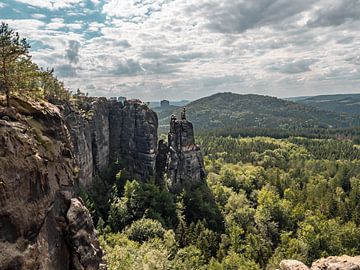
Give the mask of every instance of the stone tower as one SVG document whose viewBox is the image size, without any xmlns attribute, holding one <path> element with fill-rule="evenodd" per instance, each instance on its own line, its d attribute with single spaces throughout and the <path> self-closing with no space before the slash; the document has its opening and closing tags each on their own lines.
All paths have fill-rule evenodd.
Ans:
<svg viewBox="0 0 360 270">
<path fill-rule="evenodd" d="M 180 191 L 183 186 L 192 184 L 204 180 L 206 173 L 204 167 L 202 154 L 199 147 L 195 143 L 193 124 L 186 119 L 186 112 L 184 108 L 181 114 L 181 119 L 178 121 L 175 115 L 171 115 L 170 129 L 168 136 L 168 147 L 162 151 L 166 151 L 166 166 L 158 166 L 163 168 L 167 174 L 169 189 L 174 192 Z M 158 153 L 164 156 L 164 153 Z"/>
</svg>

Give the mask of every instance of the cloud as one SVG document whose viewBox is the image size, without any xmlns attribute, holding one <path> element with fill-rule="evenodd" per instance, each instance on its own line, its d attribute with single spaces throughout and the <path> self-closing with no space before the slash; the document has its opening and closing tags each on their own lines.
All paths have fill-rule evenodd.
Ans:
<svg viewBox="0 0 360 270">
<path fill-rule="evenodd" d="M 269 70 L 287 74 L 295 74 L 307 72 L 311 70 L 310 66 L 317 61 L 313 59 L 302 59 L 300 60 L 292 60 L 284 62 L 279 62 L 268 65 L 267 68 Z"/>
<path fill-rule="evenodd" d="M 348 21 L 355 21 L 360 20 L 360 0 L 337 0 L 335 1 L 323 2 L 327 4 L 325 4 L 318 9 L 313 18 L 308 21 L 307 25 L 311 27 L 338 26 L 345 23 Z"/>
<path fill-rule="evenodd" d="M 130 76 L 142 73 L 144 72 L 144 70 L 138 62 L 133 59 L 123 59 L 118 63 L 117 63 L 111 72 L 114 75 L 128 75 Z"/>
<path fill-rule="evenodd" d="M 60 29 L 65 27 L 64 19 L 62 18 L 55 18 L 51 19 L 51 22 L 46 25 L 47 29 L 56 30 Z"/>
<path fill-rule="evenodd" d="M 46 15 L 37 13 L 34 14 L 30 16 L 33 17 L 31 18 L 38 19 L 39 20 L 47 18 L 46 17 Z"/>
<path fill-rule="evenodd" d="M 205 3 L 201 9 L 203 14 L 207 19 L 206 25 L 211 31 L 226 33 L 242 33 L 249 29 L 283 22 L 285 20 L 292 17 L 309 8 L 310 0 L 297 1 L 277 0 L 260 0 L 254 1 L 240 0 L 238 1 L 226 0 L 221 2 L 221 4 L 217 1 L 209 1 Z"/>
<path fill-rule="evenodd" d="M 55 67 L 55 73 L 59 76 L 64 78 L 65 77 L 73 77 L 77 76 L 77 71 L 75 67 L 69 64 L 64 64 Z"/>
<path fill-rule="evenodd" d="M 75 4 L 80 2 L 80 0 L 35 0 L 16 0 L 16 2 L 27 4 L 27 5 L 40 8 L 55 9 L 60 9 L 68 7 L 71 7 L 71 5 Z"/>
<path fill-rule="evenodd" d="M 124 18 L 129 21 L 137 22 L 141 21 L 142 18 L 149 17 L 152 13 L 160 11 L 163 5 L 169 1 L 165 0 L 148 0 L 144 1 L 134 0 L 109 0 L 103 7 L 102 12 L 107 14 L 109 16 L 120 17 Z"/>
<path fill-rule="evenodd" d="M 69 43 L 68 47 L 66 50 L 66 57 L 69 61 L 69 63 L 74 63 L 74 64 L 78 63 L 79 59 L 79 54 L 80 44 L 78 41 L 74 40 L 70 40 Z"/>
</svg>

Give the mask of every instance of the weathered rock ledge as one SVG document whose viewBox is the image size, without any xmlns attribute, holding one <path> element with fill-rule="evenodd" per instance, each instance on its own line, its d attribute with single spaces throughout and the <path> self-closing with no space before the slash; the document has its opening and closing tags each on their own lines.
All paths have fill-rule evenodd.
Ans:
<svg viewBox="0 0 360 270">
<path fill-rule="evenodd" d="M 79 180 L 75 168 L 76 164 L 72 152 L 69 133 L 58 108 L 46 102 L 26 102 L 15 98 L 12 102 L 15 109 L 9 110 L 0 105 L 0 269 L 49 269 L 60 270 L 74 269 L 78 270 L 89 269 L 99 269 L 99 265 L 102 259 L 102 254 L 93 224 L 89 213 L 74 191 L 74 184 Z"/>
<path fill-rule="evenodd" d="M 360 256 L 352 257 L 344 255 L 345 256 L 335 256 L 321 259 L 317 261 L 312 264 L 311 268 L 310 268 L 301 262 L 294 260 L 285 260 L 280 263 L 280 270 L 360 270 Z"/>
</svg>

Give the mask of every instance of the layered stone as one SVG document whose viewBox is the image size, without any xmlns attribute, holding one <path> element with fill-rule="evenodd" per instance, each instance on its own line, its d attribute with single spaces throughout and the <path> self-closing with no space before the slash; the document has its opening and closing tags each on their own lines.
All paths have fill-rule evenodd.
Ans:
<svg viewBox="0 0 360 270">
<path fill-rule="evenodd" d="M 86 111 L 82 115 L 76 110 L 67 105 L 64 114 L 67 125 L 70 131 L 74 151 L 79 167 L 80 185 L 86 188 L 92 185 L 92 178 L 108 168 L 111 163 L 116 162 L 120 162 L 131 174 L 133 178 L 146 181 L 151 177 L 155 175 L 155 167 L 157 151 L 157 132 L 158 122 L 156 113 L 149 109 L 147 105 L 138 100 L 125 101 L 124 103 L 112 100 L 107 100 L 103 98 L 97 98 L 92 101 Z"/>
<path fill-rule="evenodd" d="M 11 102 L 18 112 L 15 119 L 3 117 L 0 121 L 0 248 L 0 269 L 77 269 L 98 269 L 102 256 L 95 230 L 88 212 L 80 200 L 76 198 L 74 184 L 78 181 L 75 166 L 75 161 L 71 149 L 70 136 L 57 107 L 45 102 L 40 103 L 24 101 L 14 98 Z M 79 232 L 86 236 L 79 241 Z M 91 254 L 91 260 L 85 258 Z M 72 205 L 76 202 L 76 207 Z"/>
<path fill-rule="evenodd" d="M 159 166 L 157 166 L 158 172 L 158 181 L 161 182 L 163 173 L 166 172 L 169 182 L 168 184 L 171 191 L 176 192 L 180 191 L 185 185 L 190 185 L 204 180 L 206 173 L 204 167 L 203 158 L 199 146 L 196 145 L 192 123 L 186 119 L 185 108 L 181 115 L 181 119 L 179 121 L 174 115 L 171 117 L 170 130 L 168 134 L 168 146 L 166 150 L 167 154 L 161 153 L 162 157 L 157 158 Z M 163 166 L 165 156 L 166 158 L 166 167 Z M 164 148 L 161 152 L 165 152 Z"/>
</svg>

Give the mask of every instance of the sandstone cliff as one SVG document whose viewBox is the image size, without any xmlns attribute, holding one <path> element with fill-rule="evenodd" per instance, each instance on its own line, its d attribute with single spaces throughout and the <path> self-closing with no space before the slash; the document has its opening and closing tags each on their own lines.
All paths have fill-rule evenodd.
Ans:
<svg viewBox="0 0 360 270">
<path fill-rule="evenodd" d="M 360 270 L 360 256 L 355 257 L 345 256 L 341 256 L 337 257 L 337 256 L 325 258 L 320 259 L 312 264 L 311 268 L 310 268 L 301 262 L 294 260 L 285 260 L 280 263 L 280 270 Z"/>
<path fill-rule="evenodd" d="M 87 187 L 91 185 L 93 176 L 98 174 L 107 168 L 113 162 L 120 161 L 129 171 L 134 178 L 144 181 L 155 175 L 155 165 L 157 150 L 157 132 L 158 122 L 156 113 L 149 109 L 145 104 L 138 100 L 125 101 L 124 103 L 107 100 L 104 98 L 98 98 L 88 103 L 88 108 L 81 113 L 66 104 L 63 112 L 67 126 L 70 132 L 75 155 L 79 165 L 80 173 L 80 183 L 83 187 Z"/>
<path fill-rule="evenodd" d="M 186 119 L 185 108 L 181 115 L 181 119 L 177 120 L 175 115 L 171 116 L 170 130 L 168 134 L 168 144 L 166 148 L 163 141 L 159 141 L 158 155 L 156 167 L 157 171 L 157 178 L 159 183 L 163 182 L 163 173 L 166 172 L 169 182 L 168 184 L 171 191 L 176 192 L 180 191 L 182 187 L 204 180 L 206 175 L 202 154 L 199 147 L 195 143 L 194 133 L 192 123 Z"/>
<path fill-rule="evenodd" d="M 58 108 L 45 102 L 38 103 L 34 102 L 30 103 L 15 98 L 12 103 L 16 109 L 6 109 L 0 106 L 0 254 L 0 269 L 77 269 L 98 269 L 102 258 L 102 254 L 89 212 L 83 205 L 74 192 L 74 184 L 77 180 L 77 174 L 75 168 L 75 160 L 72 153 L 69 133 L 59 112 Z M 78 146 L 80 150 L 88 145 Z M 90 134 L 83 133 L 84 138 Z"/>
</svg>

